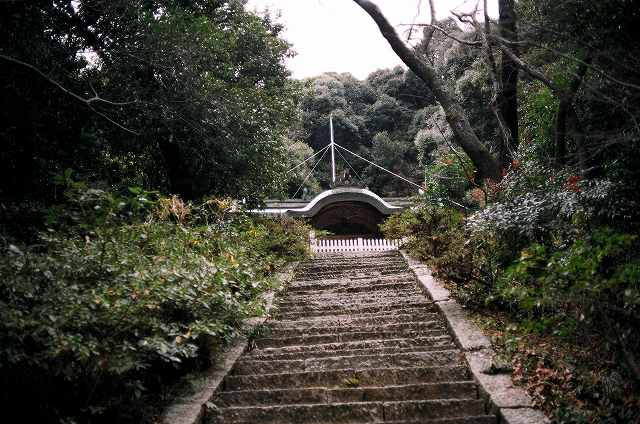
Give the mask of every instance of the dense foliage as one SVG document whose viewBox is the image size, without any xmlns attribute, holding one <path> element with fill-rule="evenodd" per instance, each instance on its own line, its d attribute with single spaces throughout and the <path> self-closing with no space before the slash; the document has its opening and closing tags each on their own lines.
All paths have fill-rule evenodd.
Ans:
<svg viewBox="0 0 640 424">
<path fill-rule="evenodd" d="M 88 188 L 82 183 L 69 181 L 65 202 L 48 210 L 48 224 L 34 245 L 2 244 L 4 252 L 0 260 L 0 397 L 4 406 L 12 405 L 25 422 L 150 422 L 161 410 L 157 403 L 158 396 L 170 387 L 170 383 L 185 372 L 208 365 L 214 354 L 241 330 L 242 319 L 262 314 L 262 293 L 276 287 L 277 282 L 271 278 L 273 271 L 285 261 L 301 257 L 306 251 L 306 227 L 293 221 L 261 219 L 244 215 L 228 200 L 210 198 L 195 204 L 187 203 L 176 197 L 163 197 L 134 188 L 129 193 L 121 194 Z"/>
<path fill-rule="evenodd" d="M 53 196 L 52 177 L 70 167 L 87 179 L 117 187 L 137 185 L 173 192 L 189 199 L 206 195 L 231 195 L 253 201 L 284 190 L 285 137 L 288 123 L 295 114 L 297 84 L 289 79 L 283 60 L 290 54 L 289 45 L 279 37 L 280 26 L 245 10 L 242 0 L 201 1 L 57 0 L 30 2 L 3 2 L 0 6 L 0 82 L 3 92 L 0 116 L 1 157 L 0 196 L 20 199 Z"/>
<path fill-rule="evenodd" d="M 414 209 L 391 218 L 382 226 L 387 237 L 408 237 L 408 248 L 430 263 L 460 301 L 477 312 L 480 322 L 496 315 L 491 327 L 498 348 L 507 356 L 516 379 L 528 387 L 536 403 L 559 423 L 612 422 L 638 422 L 640 368 L 636 353 L 640 350 L 640 217 L 637 197 L 638 143 L 637 122 L 639 108 L 637 58 L 638 8 L 627 1 L 581 2 L 523 1 L 515 2 L 519 29 L 518 55 L 522 61 L 518 91 L 519 144 L 500 181 L 477 181 L 474 166 L 457 146 L 440 113 L 434 110 L 420 132 L 437 144 L 427 152 L 435 159 L 426 168 L 427 191 Z M 499 147 L 499 134 L 489 105 L 488 64 L 482 54 L 483 29 L 469 20 L 468 32 L 446 23 L 439 27 L 468 45 L 447 37 L 429 46 L 428 58 L 464 107 L 470 121 L 489 124 L 473 128 L 494 151 Z M 476 95 L 465 100 L 464 90 L 475 90 Z M 504 39 L 494 39 L 494 49 L 505 43 Z"/>
<path fill-rule="evenodd" d="M 424 106 L 434 102 L 425 87 L 413 74 L 398 67 L 393 69 L 376 71 L 362 82 L 349 74 L 326 73 L 317 77 L 306 80 L 300 107 L 300 123 L 295 132 L 296 138 L 310 146 L 316 153 L 329 143 L 329 117 L 332 113 L 336 143 L 396 173 L 420 183 L 422 176 L 418 164 L 418 149 L 414 143 L 414 138 L 424 116 Z M 414 194 L 416 189 L 344 151 L 338 151 L 336 161 L 340 184 L 368 187 L 376 193 L 390 195 Z M 316 187 L 329 188 L 330 182 L 329 160 L 325 157 L 313 175 L 315 179 L 310 178 L 308 187 L 312 192 Z"/>
</svg>

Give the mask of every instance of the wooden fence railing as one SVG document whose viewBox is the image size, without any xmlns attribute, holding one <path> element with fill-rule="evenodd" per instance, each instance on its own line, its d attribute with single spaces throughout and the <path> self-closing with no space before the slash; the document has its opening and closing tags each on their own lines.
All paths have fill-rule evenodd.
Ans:
<svg viewBox="0 0 640 424">
<path fill-rule="evenodd" d="M 401 240 L 375 239 L 358 238 L 350 239 L 319 239 L 311 238 L 310 243 L 310 248 L 312 253 L 351 252 L 385 251 L 398 250 L 400 245 Z"/>
</svg>

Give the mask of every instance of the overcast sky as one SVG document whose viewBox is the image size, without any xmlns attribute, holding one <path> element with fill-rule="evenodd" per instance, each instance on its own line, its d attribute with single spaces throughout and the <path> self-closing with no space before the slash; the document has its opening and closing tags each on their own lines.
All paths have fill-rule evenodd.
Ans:
<svg viewBox="0 0 640 424">
<path fill-rule="evenodd" d="M 284 36 L 292 45 L 298 56 L 288 61 L 288 65 L 295 78 L 305 78 L 329 71 L 342 72 L 349 72 L 359 79 L 363 79 L 371 72 L 377 69 L 392 67 L 401 63 L 379 32 L 371 18 L 351 0 L 249 0 L 247 8 L 262 11 L 265 7 L 282 12 L 280 20 L 287 28 Z M 404 34 L 407 28 L 399 25 L 413 22 L 428 22 L 428 0 L 374 0 L 400 34 Z M 451 9 L 462 11 L 473 9 L 476 0 L 435 0 L 437 17 L 441 19 L 449 15 Z M 497 0 L 489 0 L 489 9 L 492 16 L 497 15 Z"/>
</svg>

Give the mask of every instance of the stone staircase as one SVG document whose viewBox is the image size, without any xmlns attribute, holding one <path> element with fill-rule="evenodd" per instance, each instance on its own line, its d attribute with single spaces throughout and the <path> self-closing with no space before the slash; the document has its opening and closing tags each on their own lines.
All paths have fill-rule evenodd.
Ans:
<svg viewBox="0 0 640 424">
<path fill-rule="evenodd" d="M 312 259 L 298 267 L 294 280 L 278 300 L 276 317 L 266 323 L 259 336 L 252 343 L 252 349 L 243 354 L 225 381 L 206 417 L 207 423 L 266 424 L 321 423 L 468 424 L 497 424 L 497 416 L 488 414 L 486 402 L 481 398 L 460 351 L 454 343 L 441 316 L 419 288 L 415 278 L 398 252 L 371 252 L 364 254 L 336 254 Z"/>
</svg>

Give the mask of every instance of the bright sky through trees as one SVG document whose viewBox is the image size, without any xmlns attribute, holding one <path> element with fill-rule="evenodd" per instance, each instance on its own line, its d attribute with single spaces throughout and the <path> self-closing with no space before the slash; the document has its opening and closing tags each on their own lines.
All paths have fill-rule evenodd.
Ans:
<svg viewBox="0 0 640 424">
<path fill-rule="evenodd" d="M 293 43 L 297 56 L 287 62 L 295 78 L 314 76 L 326 71 L 349 72 L 358 78 L 362 79 L 375 69 L 393 67 L 402 63 L 382 37 L 373 21 L 352 0 L 249 0 L 248 7 L 261 11 L 266 7 L 274 11 L 281 10 L 280 22 L 286 24 L 285 38 Z M 427 0 L 376 0 L 376 2 L 401 34 L 405 34 L 408 27 L 400 25 L 413 22 L 420 23 L 428 22 L 429 13 Z M 477 2 L 473 0 L 436 0 L 436 11 L 438 20 L 450 15 L 450 10 L 465 11 L 472 10 Z M 489 0 L 490 15 L 497 16 L 497 0 Z M 419 36 L 421 31 L 413 35 Z"/>
</svg>

